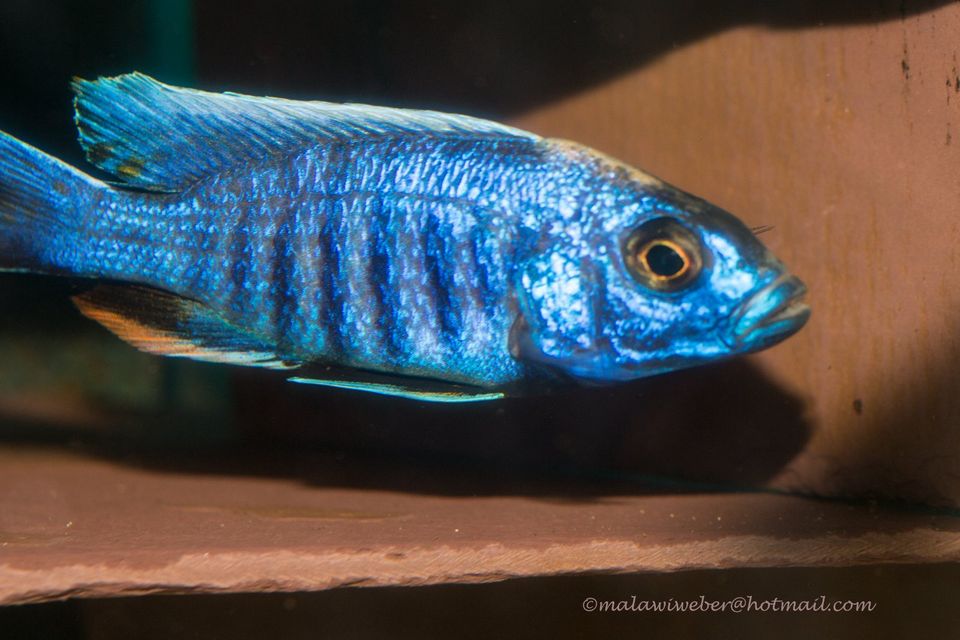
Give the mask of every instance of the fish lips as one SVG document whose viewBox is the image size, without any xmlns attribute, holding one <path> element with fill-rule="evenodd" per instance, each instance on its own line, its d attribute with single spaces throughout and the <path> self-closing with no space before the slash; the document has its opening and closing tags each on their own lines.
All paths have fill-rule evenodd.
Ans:
<svg viewBox="0 0 960 640">
<path fill-rule="evenodd" d="M 782 274 L 756 292 L 740 305 L 731 318 L 726 330 L 721 333 L 721 339 L 734 353 L 746 353 L 758 351 L 774 345 L 786 339 L 801 329 L 809 319 L 811 310 L 804 300 L 807 290 L 803 282 L 794 276 L 787 274 Z"/>
</svg>

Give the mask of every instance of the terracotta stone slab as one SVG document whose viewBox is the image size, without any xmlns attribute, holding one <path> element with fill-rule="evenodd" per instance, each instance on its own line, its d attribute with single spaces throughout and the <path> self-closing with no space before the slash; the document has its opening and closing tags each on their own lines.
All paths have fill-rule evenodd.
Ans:
<svg viewBox="0 0 960 640">
<path fill-rule="evenodd" d="M 405 474 L 404 468 L 309 454 L 286 454 L 266 467 L 253 456 L 225 464 L 222 456 L 211 456 L 195 470 L 174 472 L 150 461 L 123 462 L 62 449 L 0 448 L 0 603 L 19 603 L 66 597 L 163 592 L 313 590 L 345 585 L 410 585 L 501 580 L 507 577 L 595 572 L 669 571 L 696 568 L 821 565 L 960 560 L 960 520 L 949 516 L 840 504 L 772 494 L 666 494 L 638 485 L 580 487 L 580 494 L 556 485 L 552 491 L 492 492 L 477 497 L 363 487 L 349 481 L 351 473 L 370 478 Z M 321 485 L 298 477 L 297 469 L 324 466 L 331 481 Z M 470 486 L 461 474 L 439 472 L 434 479 L 454 490 Z"/>
</svg>

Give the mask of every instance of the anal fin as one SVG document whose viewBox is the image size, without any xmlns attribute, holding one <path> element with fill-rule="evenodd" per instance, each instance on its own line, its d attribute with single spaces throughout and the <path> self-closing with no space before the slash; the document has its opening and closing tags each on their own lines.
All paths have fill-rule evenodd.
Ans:
<svg viewBox="0 0 960 640">
<path fill-rule="evenodd" d="M 471 387 L 438 381 L 415 379 L 404 379 L 358 371 L 353 374 L 356 379 L 333 377 L 312 378 L 304 377 L 291 377 L 291 382 L 364 392 L 419 401 L 441 403 L 463 403 L 499 400 L 506 396 L 503 392 Z"/>
<path fill-rule="evenodd" d="M 84 315 L 100 323 L 123 340 L 148 353 L 213 362 L 280 369 L 288 369 L 300 365 L 278 356 L 274 345 L 260 338 L 244 332 L 226 321 L 217 313 L 202 303 L 159 290 L 132 285 L 101 285 L 72 299 Z"/>
</svg>

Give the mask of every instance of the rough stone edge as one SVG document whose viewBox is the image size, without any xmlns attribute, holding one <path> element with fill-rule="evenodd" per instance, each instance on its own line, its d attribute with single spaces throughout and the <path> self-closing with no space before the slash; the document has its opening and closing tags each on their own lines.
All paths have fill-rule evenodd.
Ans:
<svg viewBox="0 0 960 640">
<path fill-rule="evenodd" d="M 595 541 L 572 544 L 555 544 L 541 549 L 509 547 L 498 543 L 476 548 L 459 548 L 448 546 L 312 553 L 286 550 L 187 554 L 160 568 L 136 569 L 117 564 L 79 564 L 40 570 L 0 564 L 0 604 L 22 604 L 69 598 L 156 594 L 314 591 L 346 586 L 418 586 L 445 583 L 474 583 L 498 581 L 513 578 L 585 573 L 633 573 L 707 569 L 814 566 L 843 566 L 878 563 L 920 563 L 960 561 L 960 535 L 926 528 L 891 534 L 874 533 L 853 537 L 779 538 L 763 536 L 732 536 L 715 540 L 657 546 L 640 545 L 632 541 Z"/>
</svg>

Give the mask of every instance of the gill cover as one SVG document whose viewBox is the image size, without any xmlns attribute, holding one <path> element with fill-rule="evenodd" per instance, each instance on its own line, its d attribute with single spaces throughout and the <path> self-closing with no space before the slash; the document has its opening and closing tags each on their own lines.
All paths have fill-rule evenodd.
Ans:
<svg viewBox="0 0 960 640">
<path fill-rule="evenodd" d="M 604 350 L 597 347 L 601 332 L 599 312 L 596 296 L 602 289 L 601 274 L 590 259 L 583 254 L 578 245 L 558 243 L 554 248 L 531 259 L 519 273 L 518 293 L 519 313 L 510 335 L 510 348 L 514 357 L 559 368 L 575 376 L 594 377 Z"/>
</svg>

